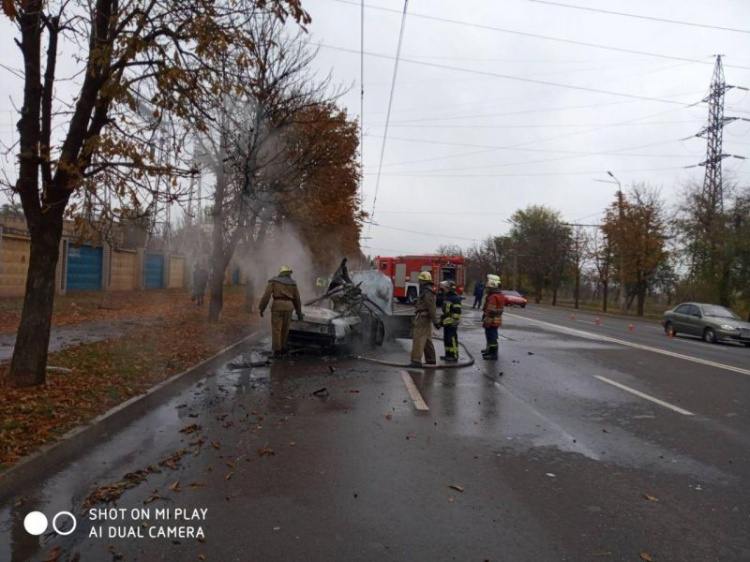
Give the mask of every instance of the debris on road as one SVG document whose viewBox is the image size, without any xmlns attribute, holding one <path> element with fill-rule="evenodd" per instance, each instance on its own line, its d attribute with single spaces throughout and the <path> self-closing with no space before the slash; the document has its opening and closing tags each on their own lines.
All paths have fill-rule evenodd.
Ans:
<svg viewBox="0 0 750 562">
<path fill-rule="evenodd" d="M 257 452 L 259 456 L 275 456 L 275 452 L 273 449 L 267 448 L 262 448 L 257 450 Z"/>
<path fill-rule="evenodd" d="M 553 473 L 546 473 L 546 476 L 553 478 L 554 478 L 557 476 Z"/>
<path fill-rule="evenodd" d="M 458 484 L 452 484 L 448 487 L 456 491 L 463 493 L 465 488 Z"/>
<path fill-rule="evenodd" d="M 199 424 L 195 423 L 184 427 L 180 429 L 180 433 L 183 433 L 187 435 L 194 433 L 201 430 L 202 428 Z"/>
<path fill-rule="evenodd" d="M 646 500 L 654 502 L 659 502 L 660 500 L 654 496 L 647 493 L 643 493 L 641 497 Z"/>
<path fill-rule="evenodd" d="M 322 397 L 320 396 L 329 396 L 329 393 L 326 387 L 323 387 L 311 393 L 311 395 Z"/>
<path fill-rule="evenodd" d="M 639 552 L 639 557 L 643 560 L 647 562 L 655 562 L 655 560 L 652 556 L 645 552 Z"/>
</svg>

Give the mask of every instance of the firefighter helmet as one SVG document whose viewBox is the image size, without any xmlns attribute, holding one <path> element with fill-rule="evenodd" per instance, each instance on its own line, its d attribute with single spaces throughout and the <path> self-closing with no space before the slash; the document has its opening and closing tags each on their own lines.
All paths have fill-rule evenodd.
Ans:
<svg viewBox="0 0 750 562">
<path fill-rule="evenodd" d="M 488 286 L 493 281 L 497 283 L 498 287 L 500 283 L 500 278 L 498 275 L 494 274 L 488 274 L 487 277 L 487 282 Z"/>
<path fill-rule="evenodd" d="M 442 288 L 447 291 L 452 290 L 456 288 L 456 284 L 454 281 L 450 280 L 445 280 L 440 283 L 441 288 Z"/>
<path fill-rule="evenodd" d="M 423 271 L 419 274 L 418 278 L 420 282 L 431 282 L 432 280 L 432 276 L 430 272 L 428 271 Z"/>
<path fill-rule="evenodd" d="M 279 274 L 283 274 L 287 273 L 291 274 L 292 272 L 292 268 L 288 265 L 283 265 L 280 269 Z"/>
</svg>

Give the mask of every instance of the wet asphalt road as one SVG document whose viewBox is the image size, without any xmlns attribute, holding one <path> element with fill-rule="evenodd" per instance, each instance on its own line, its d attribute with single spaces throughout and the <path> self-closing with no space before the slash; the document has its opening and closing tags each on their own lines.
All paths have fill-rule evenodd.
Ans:
<svg viewBox="0 0 750 562">
<path fill-rule="evenodd" d="M 347 357 L 308 357 L 245 370 L 221 369 L 103 443 L 92 443 L 90 452 L 0 507 L 0 561 L 44 560 L 58 546 L 61 562 L 79 554 L 81 561 L 122 560 L 249 560 L 538 561 L 586 560 L 727 561 L 750 560 L 750 411 L 750 349 L 727 345 L 710 346 L 692 338 L 667 339 L 656 323 L 606 318 L 596 327 L 593 315 L 533 307 L 508 312 L 502 332 L 501 361 L 484 363 L 477 352 L 484 344 L 477 311 L 469 310 L 459 336 L 477 356 L 477 364 L 464 370 L 408 373 L 429 410 L 418 410 L 399 369 L 366 363 Z M 71 535 L 31 537 L 23 530 L 23 518 L 28 511 L 81 513 L 85 498 L 99 486 L 121 481 L 124 475 L 151 466 L 161 470 L 122 494 L 115 507 L 150 509 L 148 517 L 93 522 L 82 516 Z M 149 530 L 181 525 L 203 530 L 205 542 L 190 538 L 148 538 Z M 205 518 L 179 522 L 155 517 L 156 508 L 208 509 Z M 406 361 L 408 341 L 378 351 L 378 358 Z M 145 538 L 106 538 L 109 527 L 131 528 Z M 89 537 L 92 528 L 104 527 L 104 538 Z M 194 423 L 200 425 L 190 434 L 179 432 Z M 158 465 L 183 450 L 179 460 Z"/>
</svg>

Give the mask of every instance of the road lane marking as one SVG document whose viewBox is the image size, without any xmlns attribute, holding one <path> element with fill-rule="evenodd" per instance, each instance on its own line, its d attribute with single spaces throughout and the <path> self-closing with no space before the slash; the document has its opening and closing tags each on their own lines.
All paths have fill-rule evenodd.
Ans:
<svg viewBox="0 0 750 562">
<path fill-rule="evenodd" d="M 514 318 L 518 318 L 530 322 L 545 325 L 564 332 L 583 337 L 591 338 L 614 343 L 633 348 L 652 352 L 697 363 L 700 364 L 730 371 L 745 375 L 750 375 L 750 370 L 726 364 L 716 362 L 695 357 L 635 343 L 585 331 L 571 328 L 543 321 L 515 315 L 507 315 Z"/>
<path fill-rule="evenodd" d="M 693 413 L 668 403 L 622 384 L 598 375 L 594 375 L 594 377 L 602 381 L 640 397 L 646 400 L 650 401 L 684 415 L 689 416 L 695 415 Z"/>
<path fill-rule="evenodd" d="M 429 409 L 414 382 L 410 374 L 406 371 L 401 371 L 402 378 L 407 388 L 409 394 L 417 410 L 424 411 L 428 411 Z"/>
</svg>

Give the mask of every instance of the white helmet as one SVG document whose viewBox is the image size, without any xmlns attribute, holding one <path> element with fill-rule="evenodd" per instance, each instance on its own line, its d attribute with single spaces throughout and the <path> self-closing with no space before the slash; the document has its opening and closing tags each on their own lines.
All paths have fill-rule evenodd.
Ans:
<svg viewBox="0 0 750 562">
<path fill-rule="evenodd" d="M 500 282 L 500 278 L 498 275 L 494 274 L 488 274 L 487 277 L 487 282 L 488 286 L 491 282 L 495 281 L 498 285 Z"/>
</svg>

